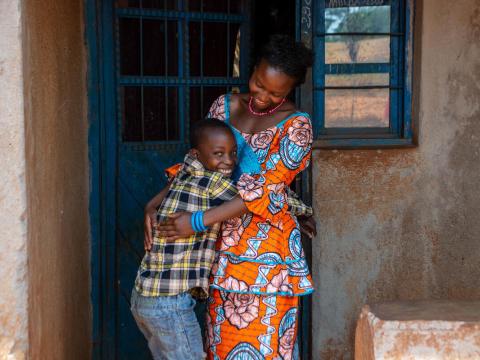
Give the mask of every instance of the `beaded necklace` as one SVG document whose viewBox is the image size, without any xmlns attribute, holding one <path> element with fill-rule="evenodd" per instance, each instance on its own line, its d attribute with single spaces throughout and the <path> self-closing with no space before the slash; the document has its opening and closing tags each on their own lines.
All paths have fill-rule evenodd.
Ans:
<svg viewBox="0 0 480 360">
<path fill-rule="evenodd" d="M 253 97 L 250 97 L 248 105 L 248 109 L 250 113 L 251 114 L 255 116 L 265 116 L 273 114 L 276 111 L 281 107 L 286 100 L 286 98 L 283 98 L 281 102 L 278 105 L 271 109 L 267 111 L 261 112 L 256 112 L 253 108 L 252 103 L 253 105 Z"/>
</svg>

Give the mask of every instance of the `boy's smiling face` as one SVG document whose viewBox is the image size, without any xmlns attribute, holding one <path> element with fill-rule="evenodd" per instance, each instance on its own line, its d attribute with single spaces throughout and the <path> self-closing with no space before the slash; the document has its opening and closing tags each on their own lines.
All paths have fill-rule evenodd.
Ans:
<svg viewBox="0 0 480 360">
<path fill-rule="evenodd" d="M 192 149 L 191 152 L 202 164 L 207 170 L 218 172 L 229 178 L 232 174 L 237 162 L 237 147 L 234 135 L 225 129 L 211 128 L 204 131 L 197 147 Z"/>
</svg>

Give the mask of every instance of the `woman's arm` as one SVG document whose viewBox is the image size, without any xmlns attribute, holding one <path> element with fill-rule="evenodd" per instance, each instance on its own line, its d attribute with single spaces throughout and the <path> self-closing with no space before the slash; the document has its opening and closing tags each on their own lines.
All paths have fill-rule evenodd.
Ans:
<svg viewBox="0 0 480 360">
<path fill-rule="evenodd" d="M 151 249 L 153 242 L 153 228 L 157 226 L 157 209 L 161 204 L 163 200 L 167 194 L 170 187 L 170 181 L 165 187 L 146 204 L 144 211 L 144 248 L 147 252 Z"/>
<path fill-rule="evenodd" d="M 167 241 L 174 241 L 179 238 L 187 237 L 195 233 L 194 232 L 191 226 L 191 213 L 187 212 L 179 212 L 171 215 L 168 220 L 158 225 L 159 234 L 166 236 Z M 210 226 L 216 223 L 222 222 L 228 219 L 240 216 L 248 212 L 248 210 L 243 201 L 238 195 L 237 197 L 218 206 L 205 211 L 204 216 L 204 223 L 206 226 Z"/>
</svg>

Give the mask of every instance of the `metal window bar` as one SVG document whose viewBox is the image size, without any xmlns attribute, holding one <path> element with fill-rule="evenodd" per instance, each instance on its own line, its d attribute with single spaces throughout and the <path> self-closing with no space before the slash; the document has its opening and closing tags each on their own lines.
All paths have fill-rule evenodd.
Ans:
<svg viewBox="0 0 480 360">
<path fill-rule="evenodd" d="M 141 16 L 146 19 L 153 18 L 164 18 L 168 20 L 188 19 L 195 21 L 205 20 L 206 21 L 223 22 L 230 21 L 240 23 L 247 22 L 248 16 L 244 14 L 231 14 L 223 13 L 199 12 L 176 11 L 153 9 L 129 8 L 119 8 L 115 11 L 117 16 L 124 17 L 137 18 Z"/>
<path fill-rule="evenodd" d="M 317 33 L 314 35 L 319 37 L 334 36 L 387 36 L 400 37 L 404 36 L 404 33 L 398 32 L 341 32 L 331 33 L 319 32 L 321 33 Z"/>
<path fill-rule="evenodd" d="M 144 60 L 143 53 L 144 48 L 143 43 L 143 17 L 140 16 L 139 23 L 140 21 L 140 29 L 139 33 L 140 41 L 140 77 L 143 78 L 144 73 L 143 64 Z M 145 122 L 144 103 L 144 87 L 145 86 L 141 85 L 141 114 L 142 136 L 142 141 L 145 141 L 145 127 L 144 120 Z M 140 1 L 140 7 L 144 6 L 143 5 L 143 1 L 141 0 Z"/>
<path fill-rule="evenodd" d="M 187 124 L 180 120 L 185 118 L 185 106 L 184 108 L 186 94 L 185 93 L 185 86 L 177 86 L 177 93 L 176 114 L 177 118 L 176 119 L 177 123 L 176 125 L 178 134 L 177 138 L 181 141 L 185 141 L 185 128 Z M 177 76 L 182 79 L 185 76 L 184 71 L 184 63 L 185 61 L 183 56 L 184 42 L 185 41 L 183 33 L 184 19 L 178 19 L 176 23 L 177 25 L 177 61 L 178 65 Z M 184 10 L 185 5 L 183 0 L 176 0 L 178 5 L 175 7 L 179 10 Z"/>
<path fill-rule="evenodd" d="M 203 83 L 204 69 L 204 58 L 203 60 L 204 52 L 204 22 L 202 19 L 200 22 L 200 77 Z M 200 86 L 200 112 L 203 116 L 203 98 L 204 100 L 203 86 Z M 200 13 L 203 14 L 204 6 L 204 1 L 200 0 Z"/>
<path fill-rule="evenodd" d="M 321 91 L 326 90 L 357 90 L 382 89 L 400 90 L 403 88 L 398 86 L 384 85 L 362 85 L 360 86 L 333 86 L 315 87 L 312 89 Z"/>
<path fill-rule="evenodd" d="M 230 77 L 230 22 L 228 22 L 226 23 L 227 29 L 227 50 L 226 48 L 227 54 L 227 66 L 226 77 Z M 229 7 L 228 8 L 229 10 Z"/>
<path fill-rule="evenodd" d="M 168 57 L 169 59 L 168 52 L 168 26 L 167 19 L 164 19 L 164 52 L 165 56 L 164 75 L 165 77 L 169 76 L 168 71 Z M 164 99 L 165 107 L 164 105 L 165 119 L 165 140 L 168 141 L 169 139 L 169 122 L 170 120 L 168 114 L 168 90 L 169 90 L 168 86 L 164 86 Z M 164 10 L 167 11 L 167 5 L 166 0 L 164 0 Z"/>
<path fill-rule="evenodd" d="M 401 69 L 401 46 L 403 37 L 390 37 L 390 84 L 393 86 L 401 86 L 402 78 L 400 75 Z M 400 91 L 390 91 L 389 98 L 389 120 L 391 132 L 398 135 L 401 131 L 400 127 L 401 123 L 402 111 L 401 101 L 402 95 Z M 402 20 L 400 4 L 403 1 L 396 0 L 392 0 L 390 6 L 391 20 L 390 27 L 390 32 L 402 32 Z"/>
</svg>

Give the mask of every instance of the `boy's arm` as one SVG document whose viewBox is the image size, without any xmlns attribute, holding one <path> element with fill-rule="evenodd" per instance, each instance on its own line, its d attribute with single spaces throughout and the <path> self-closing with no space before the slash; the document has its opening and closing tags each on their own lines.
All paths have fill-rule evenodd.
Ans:
<svg viewBox="0 0 480 360">
<path fill-rule="evenodd" d="M 145 207 L 144 212 L 144 248 L 147 252 L 151 249 L 153 242 L 153 228 L 157 226 L 157 209 L 163 201 L 169 190 L 170 186 L 172 180 L 169 180 L 168 184 L 156 195 L 149 201 Z"/>
<path fill-rule="evenodd" d="M 237 196 L 238 192 L 237 188 L 232 180 L 224 177 L 220 175 L 212 184 L 210 188 L 209 194 L 211 202 L 212 207 L 220 205 L 224 202 L 231 200 Z"/>
<path fill-rule="evenodd" d="M 149 201 L 145 207 L 144 212 L 144 248 L 147 252 L 151 249 L 153 242 L 153 228 L 157 226 L 157 209 L 162 203 L 169 190 L 171 183 L 176 175 L 181 169 L 183 165 L 182 163 L 178 163 L 164 170 L 168 180 L 168 184 L 156 195 Z"/>
<path fill-rule="evenodd" d="M 288 210 L 292 215 L 297 216 L 302 216 L 309 217 L 313 215 L 313 210 L 311 206 L 306 205 L 303 201 L 299 199 L 297 194 L 288 187 L 287 188 L 286 194 L 287 198 Z"/>
</svg>

